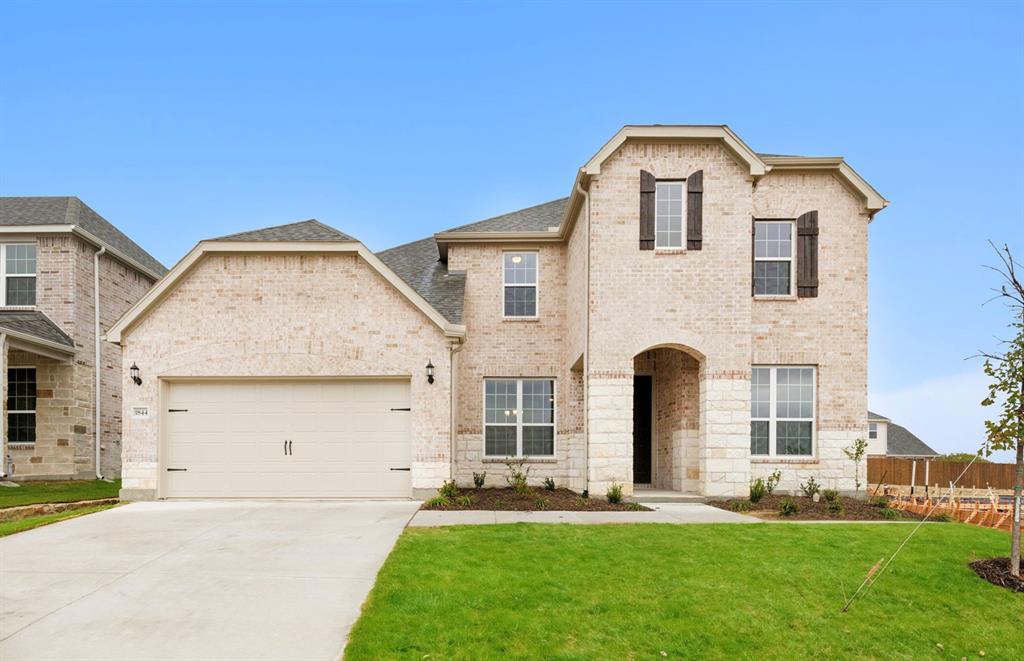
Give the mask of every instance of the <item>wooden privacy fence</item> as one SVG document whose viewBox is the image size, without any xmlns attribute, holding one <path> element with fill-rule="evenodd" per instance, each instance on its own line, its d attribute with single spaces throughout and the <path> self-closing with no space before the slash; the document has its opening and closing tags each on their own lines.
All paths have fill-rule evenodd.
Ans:
<svg viewBox="0 0 1024 661">
<path fill-rule="evenodd" d="M 968 463 L 921 459 L 910 459 L 891 457 L 869 457 L 867 461 L 867 482 L 872 485 L 880 484 L 919 487 L 930 487 L 929 492 L 936 488 L 947 489 L 952 481 L 956 481 Z M 981 463 L 975 462 L 957 483 L 956 487 L 974 489 L 1012 490 L 1014 484 L 1014 464 Z"/>
</svg>

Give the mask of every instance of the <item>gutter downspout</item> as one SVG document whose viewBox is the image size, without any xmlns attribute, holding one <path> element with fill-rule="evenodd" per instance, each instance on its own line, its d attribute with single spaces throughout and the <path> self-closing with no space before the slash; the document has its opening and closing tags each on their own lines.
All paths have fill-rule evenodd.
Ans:
<svg viewBox="0 0 1024 661">
<path fill-rule="evenodd" d="M 457 344 L 453 343 L 449 345 L 449 356 L 450 360 L 449 367 L 449 392 L 450 400 L 449 404 L 450 414 L 450 446 L 449 479 L 455 481 L 456 444 L 457 440 L 456 435 L 456 386 L 457 380 L 455 372 L 456 361 L 455 354 L 464 348 L 464 342 L 461 341 Z"/>
<path fill-rule="evenodd" d="M 95 346 L 94 377 L 95 419 L 94 423 L 95 467 L 96 479 L 103 479 L 101 467 L 101 338 L 100 315 L 100 281 L 99 270 L 100 258 L 106 251 L 106 247 L 102 247 L 94 254 L 94 330 Z"/>
<path fill-rule="evenodd" d="M 585 280 L 586 286 L 585 298 L 586 302 L 585 329 L 585 344 L 583 365 L 584 407 L 583 415 L 584 449 L 583 465 L 584 469 L 584 491 L 589 494 L 589 367 L 590 341 L 590 289 L 592 241 L 591 230 L 591 216 L 589 192 L 583 189 L 577 180 L 576 190 L 584 196 L 584 202 L 586 210 L 587 246 L 586 276 Z"/>
<path fill-rule="evenodd" d="M 6 423 L 6 415 L 0 422 L 0 436 L 2 436 L 2 465 L 0 465 L 0 478 L 8 478 L 11 465 L 11 458 L 7 451 L 8 445 Z M 6 344 L 7 336 L 5 333 L 0 333 L 0 373 L 4 377 L 3 383 L 6 387 L 7 382 L 6 378 L 7 358 Z M 4 394 L 0 391 L 0 395 Z"/>
</svg>

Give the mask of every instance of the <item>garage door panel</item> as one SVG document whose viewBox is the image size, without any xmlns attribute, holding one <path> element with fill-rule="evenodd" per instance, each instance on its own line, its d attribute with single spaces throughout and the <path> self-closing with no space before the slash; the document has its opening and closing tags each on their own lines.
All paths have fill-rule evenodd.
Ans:
<svg viewBox="0 0 1024 661">
<path fill-rule="evenodd" d="M 184 468 L 188 470 L 165 473 L 163 494 L 169 497 L 409 497 L 411 485 L 410 472 L 390 469 L 411 467 L 410 412 L 390 410 L 409 407 L 409 381 L 363 379 L 327 381 L 284 380 L 273 382 L 176 382 L 169 385 L 168 407 L 187 410 L 166 415 L 163 467 Z M 291 441 L 291 452 L 286 454 L 284 441 Z"/>
</svg>

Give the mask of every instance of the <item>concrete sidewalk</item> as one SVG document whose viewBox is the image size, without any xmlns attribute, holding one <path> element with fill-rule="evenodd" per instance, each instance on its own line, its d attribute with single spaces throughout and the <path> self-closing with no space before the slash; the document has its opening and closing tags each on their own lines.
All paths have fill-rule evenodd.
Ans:
<svg viewBox="0 0 1024 661">
<path fill-rule="evenodd" d="M 523 523 L 612 524 L 653 523 L 682 524 L 705 523 L 762 523 L 761 519 L 723 510 L 700 503 L 640 503 L 655 510 L 650 512 L 616 511 L 582 512 L 566 511 L 450 511 L 420 510 L 407 525 L 411 527 L 438 527 L 442 526 Z"/>
</svg>

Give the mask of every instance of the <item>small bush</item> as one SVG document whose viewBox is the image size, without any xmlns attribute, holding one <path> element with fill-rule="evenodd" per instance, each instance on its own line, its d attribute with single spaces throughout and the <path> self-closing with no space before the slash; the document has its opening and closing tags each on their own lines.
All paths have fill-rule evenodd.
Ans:
<svg viewBox="0 0 1024 661">
<path fill-rule="evenodd" d="M 508 471 L 506 478 L 507 483 L 518 493 L 523 494 L 528 493 L 529 489 L 528 484 L 528 475 L 531 467 L 523 468 L 524 464 L 524 460 L 509 460 L 506 464 Z"/>
<path fill-rule="evenodd" d="M 735 512 L 746 512 L 750 510 L 752 501 L 738 500 L 730 502 L 730 509 Z"/>
<path fill-rule="evenodd" d="M 545 498 L 541 497 L 536 497 L 534 500 L 534 505 L 537 510 L 545 510 L 547 506 L 547 502 Z"/>
<path fill-rule="evenodd" d="M 766 482 L 760 477 L 752 481 L 750 485 L 749 496 L 750 503 L 758 503 L 767 493 Z"/>
<path fill-rule="evenodd" d="M 800 487 L 806 497 L 810 498 L 821 491 L 821 485 L 817 482 L 813 476 L 808 479 L 808 482 L 800 484 Z"/>
<path fill-rule="evenodd" d="M 845 511 L 843 504 L 837 499 L 829 501 L 828 509 L 833 515 L 839 516 L 843 515 Z"/>
<path fill-rule="evenodd" d="M 585 509 L 588 503 L 588 499 L 582 496 L 577 498 L 575 505 L 579 509 Z"/>
<path fill-rule="evenodd" d="M 902 512 L 895 508 L 887 507 L 883 507 L 880 511 L 882 515 L 885 519 L 894 520 L 903 518 Z"/>
<path fill-rule="evenodd" d="M 766 495 L 771 496 L 781 480 L 781 473 L 779 470 L 775 470 L 767 479 L 765 482 Z"/>
<path fill-rule="evenodd" d="M 554 480 L 550 477 L 546 477 L 543 482 L 543 486 L 545 490 L 554 491 L 556 487 Z"/>
<path fill-rule="evenodd" d="M 474 487 L 478 489 L 483 488 L 485 483 L 486 477 L 486 472 L 479 473 L 473 472 L 473 479 Z"/>
<path fill-rule="evenodd" d="M 630 511 L 646 511 L 648 509 L 636 502 L 632 502 L 627 505 L 627 509 Z"/>
<path fill-rule="evenodd" d="M 821 492 L 823 496 L 827 502 L 832 503 L 838 502 L 839 496 L 838 490 L 834 489 L 826 489 Z"/>
<path fill-rule="evenodd" d="M 780 505 L 780 513 L 784 516 L 790 516 L 797 513 L 799 511 L 799 507 L 795 501 L 790 498 L 785 498 Z"/>
<path fill-rule="evenodd" d="M 878 508 L 884 508 L 888 507 L 888 498 L 884 496 L 875 496 L 869 501 L 871 506 Z"/>
<path fill-rule="evenodd" d="M 450 499 L 442 495 L 436 495 L 426 501 L 425 505 L 429 508 L 442 508 L 447 507 L 450 503 Z"/>
<path fill-rule="evenodd" d="M 615 482 L 613 482 L 606 492 L 607 501 L 614 504 L 622 502 L 623 492 L 623 485 Z"/>
<path fill-rule="evenodd" d="M 453 480 L 443 482 L 442 487 L 438 490 L 438 494 L 448 499 L 452 499 L 458 496 L 458 488 L 456 482 Z"/>
<path fill-rule="evenodd" d="M 472 504 L 472 497 L 470 494 L 466 494 L 457 498 L 458 504 L 463 507 L 470 507 Z"/>
</svg>

